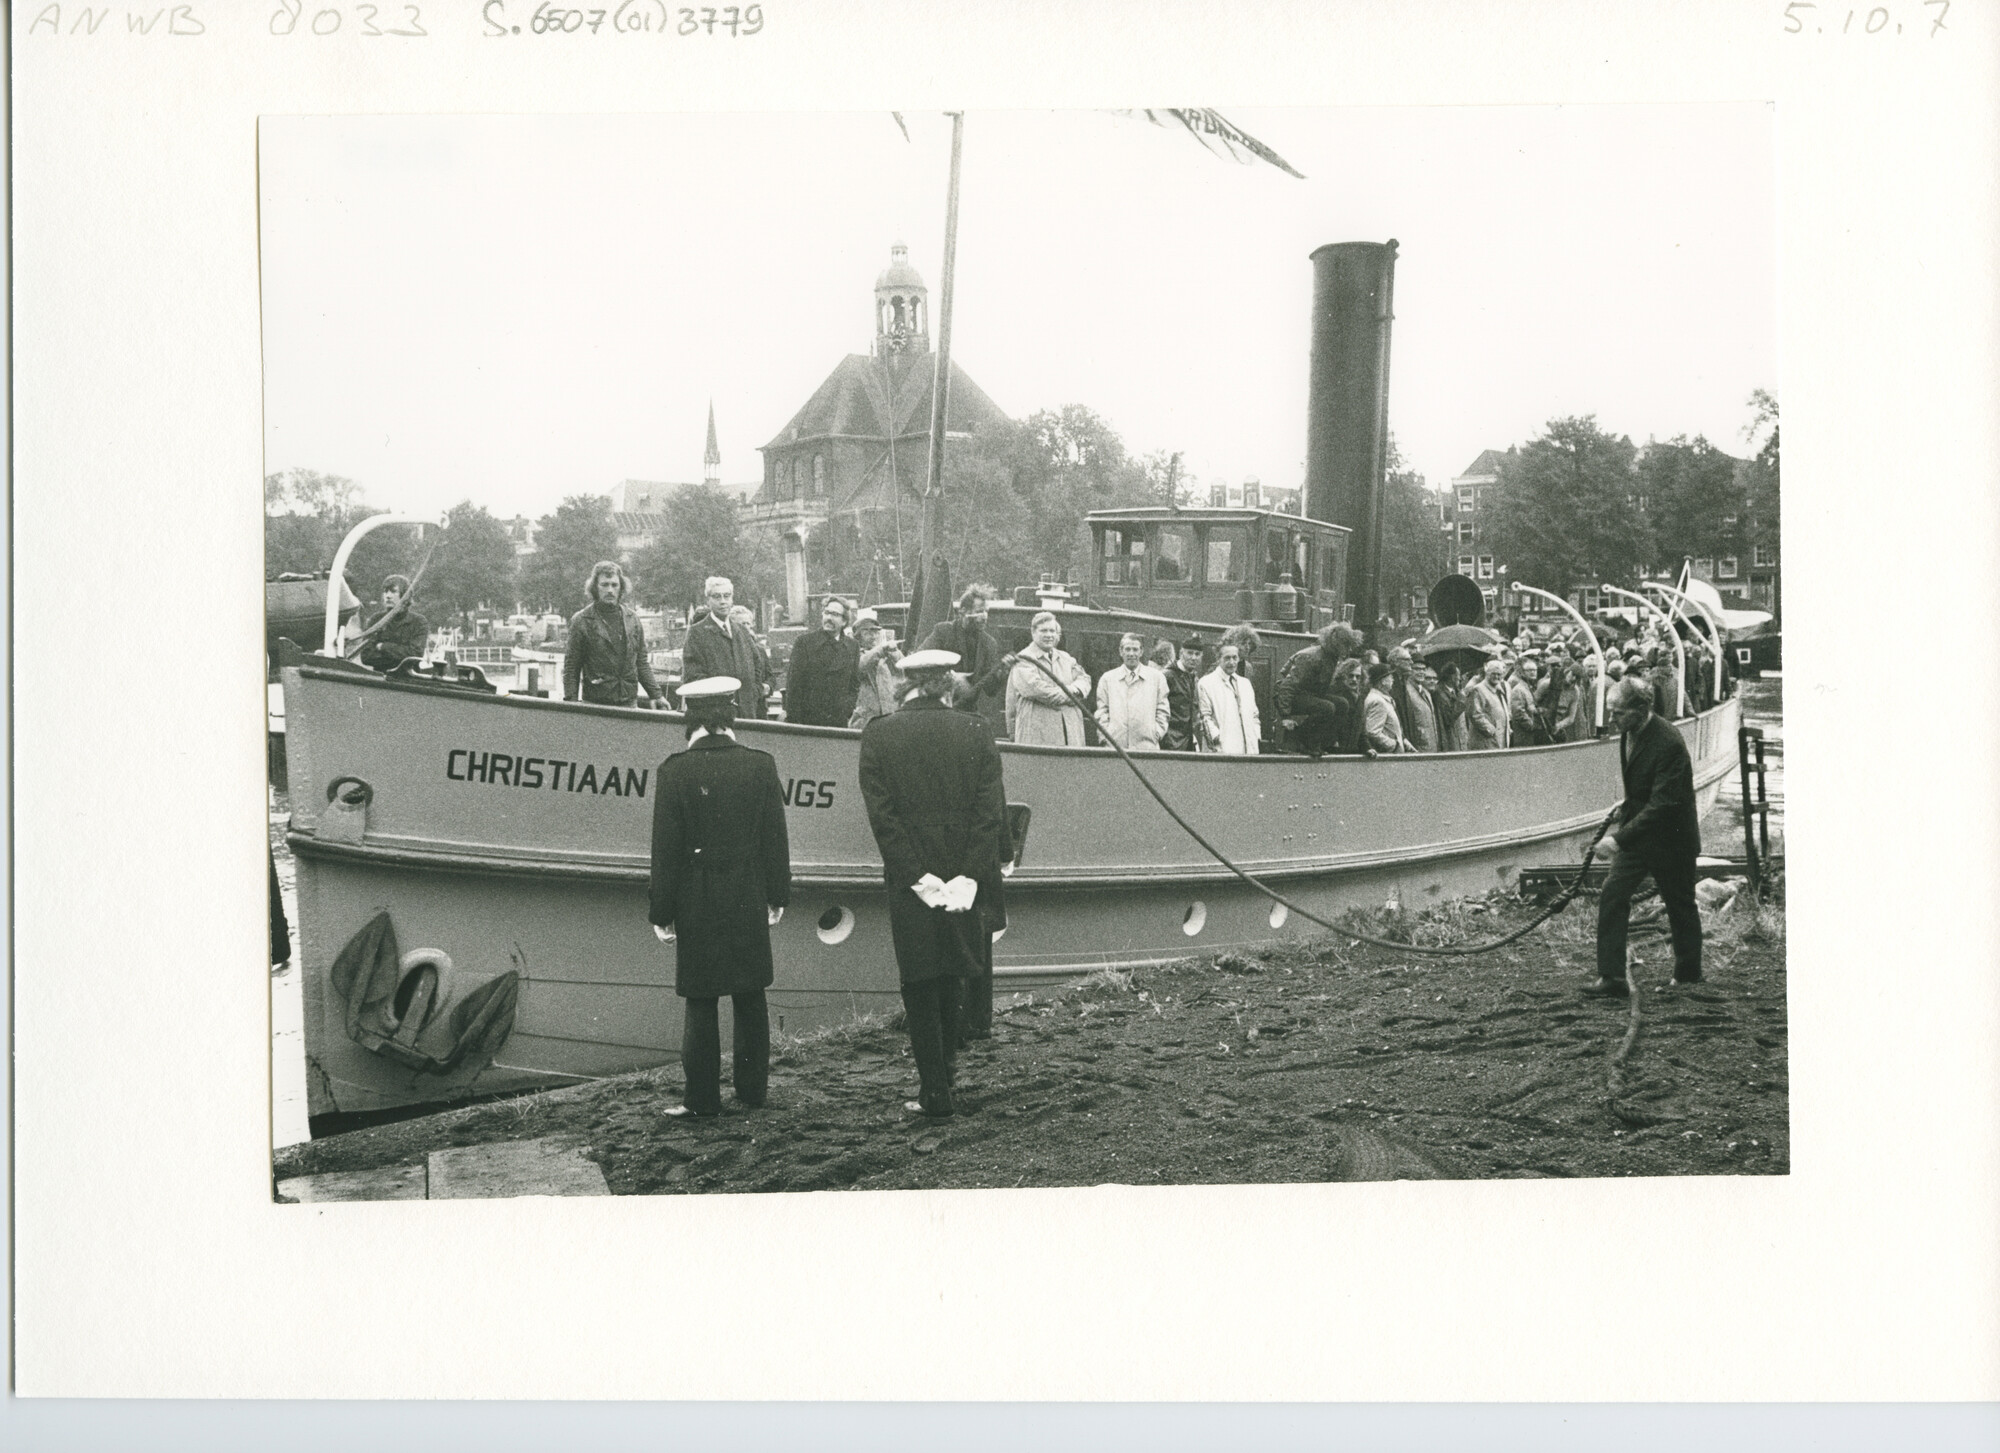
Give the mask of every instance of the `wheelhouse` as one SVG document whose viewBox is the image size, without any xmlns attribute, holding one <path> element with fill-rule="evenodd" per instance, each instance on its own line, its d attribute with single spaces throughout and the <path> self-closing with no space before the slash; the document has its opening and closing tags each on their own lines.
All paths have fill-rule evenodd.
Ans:
<svg viewBox="0 0 2000 1453">
<path fill-rule="evenodd" d="M 1296 515 L 1258 509 L 1143 507 L 1092 512 L 1086 519 L 1092 531 L 1092 568 L 1087 588 L 1095 602 L 1106 608 L 1222 624 L 1246 621 L 1294 623 L 1307 631 L 1344 617 L 1349 528 Z"/>
</svg>

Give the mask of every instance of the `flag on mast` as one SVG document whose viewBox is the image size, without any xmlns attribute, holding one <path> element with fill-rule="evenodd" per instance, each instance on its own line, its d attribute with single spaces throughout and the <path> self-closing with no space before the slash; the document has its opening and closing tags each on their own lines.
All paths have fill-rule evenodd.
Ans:
<svg viewBox="0 0 2000 1453">
<path fill-rule="evenodd" d="M 1171 121 L 1183 126 L 1194 138 L 1210 151 L 1247 165 L 1254 160 L 1261 160 L 1299 179 L 1305 179 L 1301 173 L 1271 148 L 1211 108 L 1129 110 L 1120 114 L 1139 116 L 1157 126 L 1165 126 Z"/>
</svg>

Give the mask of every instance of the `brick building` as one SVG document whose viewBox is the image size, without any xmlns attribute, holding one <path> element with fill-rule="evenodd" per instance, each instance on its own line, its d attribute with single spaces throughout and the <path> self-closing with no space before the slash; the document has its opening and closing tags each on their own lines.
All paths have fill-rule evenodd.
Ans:
<svg viewBox="0 0 2000 1453">
<path fill-rule="evenodd" d="M 795 622 L 806 619 L 809 593 L 807 543 L 833 518 L 893 509 L 899 497 L 915 498 L 923 489 L 928 467 L 928 444 L 935 366 L 927 286 L 907 261 L 907 248 L 898 242 L 874 287 L 877 331 L 869 354 L 845 356 L 772 441 L 763 446 L 764 479 L 745 517 L 777 534 L 785 556 L 787 617 Z M 956 363 L 952 364 L 946 424 L 948 433 L 965 433 L 1006 416 Z"/>
</svg>

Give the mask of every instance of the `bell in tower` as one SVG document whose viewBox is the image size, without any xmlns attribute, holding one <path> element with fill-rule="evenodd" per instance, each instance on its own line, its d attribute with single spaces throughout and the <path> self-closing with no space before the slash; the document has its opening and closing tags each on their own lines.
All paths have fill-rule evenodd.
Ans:
<svg viewBox="0 0 2000 1453">
<path fill-rule="evenodd" d="M 921 277 L 908 263 L 906 245 L 898 241 L 892 246 L 890 265 L 879 275 L 875 285 L 877 329 L 873 353 L 877 357 L 927 354 L 930 349 L 929 333 L 928 290 Z"/>
</svg>

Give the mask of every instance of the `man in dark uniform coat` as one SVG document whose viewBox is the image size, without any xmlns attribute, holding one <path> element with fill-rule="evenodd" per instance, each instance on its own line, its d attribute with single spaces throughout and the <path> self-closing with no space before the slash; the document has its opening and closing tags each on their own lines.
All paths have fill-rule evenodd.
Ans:
<svg viewBox="0 0 2000 1453">
<path fill-rule="evenodd" d="M 708 577 L 704 589 L 709 611 L 691 623 L 683 642 L 683 680 L 692 681 L 729 676 L 740 681 L 736 714 L 739 718 L 758 719 L 765 715 L 764 702 L 769 676 L 768 659 L 761 654 L 751 631 L 732 623 L 733 585 L 726 577 Z"/>
<path fill-rule="evenodd" d="M 906 1107 L 934 1118 L 953 1114 L 952 1073 L 958 1044 L 961 983 L 987 963 L 992 933 L 1005 926 L 1002 865 L 1011 854 L 999 751 L 982 720 L 947 707 L 956 654 L 924 650 L 903 658 L 912 685 L 900 709 L 863 727 L 858 776 L 872 829 L 883 857 L 893 941 L 913 1051 L 920 1077 L 920 1098 Z M 977 891 L 953 901 L 969 885 Z"/>
<path fill-rule="evenodd" d="M 692 682 L 681 689 L 689 733 L 689 747 L 665 760 L 658 769 L 652 841 L 650 919 L 663 943 L 678 940 L 675 990 L 685 1001 L 682 1056 L 686 1085 L 683 1104 L 667 1114 L 711 1117 L 721 1112 L 718 1000 L 728 994 L 733 1003 L 734 1091 L 739 1102 L 754 1108 L 764 1104 L 768 1077 L 769 1023 L 764 990 L 774 981 L 769 931 L 780 919 L 790 893 L 789 847 L 784 802 L 775 763 L 770 754 L 737 744 L 731 729 L 740 682 L 727 677 Z"/>
<path fill-rule="evenodd" d="M 859 648 L 854 638 L 846 633 L 849 612 L 845 601 L 830 595 L 823 604 L 820 628 L 800 636 L 792 647 L 783 701 L 786 721 L 806 725 L 847 727 L 855 709 L 859 688 Z"/>
<path fill-rule="evenodd" d="M 1598 979 L 1584 992 L 1618 997 L 1627 994 L 1626 945 L 1631 897 L 1642 879 L 1653 877 L 1669 918 L 1677 983 L 1701 981 L 1701 927 L 1694 891 L 1700 835 L 1690 756 L 1680 731 L 1652 709 L 1652 685 L 1643 679 L 1623 681 L 1613 689 L 1612 715 L 1620 731 L 1621 764 L 1625 794 L 1616 823 L 1604 842 L 1616 852 L 1600 894 L 1597 939 Z"/>
<path fill-rule="evenodd" d="M 383 608 L 366 630 L 368 641 L 359 656 L 360 663 L 379 671 L 389 671 L 407 658 L 422 658 L 431 626 L 409 601 L 411 582 L 402 575 L 389 575 L 383 582 Z"/>
</svg>

